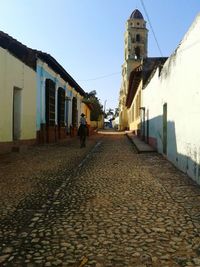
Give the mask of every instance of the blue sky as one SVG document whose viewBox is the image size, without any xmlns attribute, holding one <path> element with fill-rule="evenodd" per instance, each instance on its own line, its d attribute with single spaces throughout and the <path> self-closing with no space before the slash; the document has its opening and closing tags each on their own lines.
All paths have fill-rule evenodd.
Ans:
<svg viewBox="0 0 200 267">
<path fill-rule="evenodd" d="M 139 0 L 0 0 L 1 7 L 0 24 L 0 30 L 4 31 L 24 44 L 28 46 L 51 54 L 81 86 L 87 92 L 95 90 L 102 104 L 106 103 L 106 108 L 115 108 L 118 104 L 118 99 L 121 81 L 121 66 L 124 60 L 124 39 L 125 25 L 126 21 L 134 9 L 138 7 L 147 21 L 146 15 Z M 160 47 L 162 51 L 163 56 L 168 56 L 174 51 L 194 20 L 196 16 L 200 11 L 200 0 L 143 0 Z M 158 49 L 148 22 L 146 27 L 149 29 L 148 50 L 148 56 L 161 56 Z"/>
</svg>

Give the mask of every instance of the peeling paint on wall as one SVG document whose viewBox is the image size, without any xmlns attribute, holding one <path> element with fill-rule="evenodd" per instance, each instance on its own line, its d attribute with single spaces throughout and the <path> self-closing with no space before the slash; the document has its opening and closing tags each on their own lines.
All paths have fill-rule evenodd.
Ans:
<svg viewBox="0 0 200 267">
<path fill-rule="evenodd" d="M 163 103 L 168 103 L 167 124 L 167 158 L 182 171 L 186 173 L 194 180 L 200 184 L 200 126 L 198 123 L 200 115 L 200 91 L 199 87 L 200 81 L 200 70 L 199 66 L 200 54 L 200 40 L 199 36 L 200 20 L 200 15 L 199 15 L 175 51 L 163 66 L 160 77 L 155 73 L 143 91 L 143 105 L 150 115 L 148 119 L 149 123 L 149 138 L 157 138 L 158 152 L 163 153 L 163 118 Z"/>
</svg>

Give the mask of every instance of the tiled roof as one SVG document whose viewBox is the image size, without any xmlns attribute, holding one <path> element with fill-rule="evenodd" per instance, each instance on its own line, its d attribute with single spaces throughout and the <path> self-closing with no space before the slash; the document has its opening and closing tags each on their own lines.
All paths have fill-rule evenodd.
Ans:
<svg viewBox="0 0 200 267">
<path fill-rule="evenodd" d="M 77 92 L 81 94 L 80 95 L 84 96 L 85 94 L 85 92 L 78 84 L 67 72 L 56 60 L 56 59 L 51 56 L 50 54 L 35 50 L 35 52 L 38 58 L 39 58 L 45 62 L 57 73 L 67 82 L 73 87 L 74 87 Z"/>
<path fill-rule="evenodd" d="M 1 47 L 7 50 L 14 56 L 33 69 L 36 70 L 36 59 L 34 51 L 21 43 L 7 34 L 1 31 L 0 32 L 0 47 Z"/>
<path fill-rule="evenodd" d="M 140 65 L 137 67 L 131 72 L 128 85 L 128 92 L 126 100 L 126 104 L 127 108 L 130 108 L 131 105 L 138 88 L 140 82 L 142 78 L 142 65 Z"/>
<path fill-rule="evenodd" d="M 67 82 L 73 87 L 75 88 L 75 90 L 83 96 L 85 95 L 85 92 L 78 84 L 67 72 L 51 55 L 40 51 L 29 48 L 18 41 L 7 34 L 1 31 L 0 32 L 0 47 L 7 50 L 8 51 L 14 56 L 27 65 L 36 71 L 36 66 L 37 58 L 41 59 L 45 62 L 58 74 Z"/>
<path fill-rule="evenodd" d="M 144 60 L 142 70 L 143 86 L 144 87 L 146 86 L 154 73 L 158 66 L 162 67 L 167 59 L 167 57 L 150 57 L 145 59 Z"/>
<path fill-rule="evenodd" d="M 138 88 L 139 84 L 142 79 L 143 83 L 143 88 L 147 85 L 158 66 L 163 66 L 163 65 L 167 59 L 167 57 L 151 57 L 153 58 L 148 58 L 144 59 L 143 63 L 137 67 L 132 71 L 130 75 L 128 88 L 128 92 L 126 100 L 126 106 L 129 108 L 131 105 Z"/>
</svg>

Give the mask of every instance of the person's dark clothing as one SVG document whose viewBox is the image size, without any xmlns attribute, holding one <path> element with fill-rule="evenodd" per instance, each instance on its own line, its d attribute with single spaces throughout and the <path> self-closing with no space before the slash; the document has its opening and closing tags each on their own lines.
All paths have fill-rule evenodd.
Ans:
<svg viewBox="0 0 200 267">
<path fill-rule="evenodd" d="M 81 148 L 86 146 L 86 140 L 87 130 L 87 126 L 83 124 L 80 124 L 79 129 L 80 140 L 80 144 Z"/>
</svg>

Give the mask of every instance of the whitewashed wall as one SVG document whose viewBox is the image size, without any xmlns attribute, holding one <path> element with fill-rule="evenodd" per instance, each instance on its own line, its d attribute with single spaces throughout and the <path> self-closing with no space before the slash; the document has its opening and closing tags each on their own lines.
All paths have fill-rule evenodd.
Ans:
<svg viewBox="0 0 200 267">
<path fill-rule="evenodd" d="M 12 55 L 6 50 L 0 47 L 0 142 L 13 142 L 13 97 L 14 87 L 21 89 L 21 115 L 20 140 L 30 140 L 36 138 L 36 72 L 18 59 Z"/>
<path fill-rule="evenodd" d="M 167 102 L 167 158 L 183 171 L 188 173 L 190 177 L 191 177 L 200 184 L 200 125 L 199 121 L 200 115 L 200 69 L 199 65 L 200 59 L 200 16 L 199 14 L 173 55 L 168 59 L 163 68 L 160 77 L 158 70 L 156 72 L 148 85 L 143 91 L 143 104 L 146 109 L 146 117 L 149 111 L 149 137 L 157 139 L 157 150 L 162 153 L 163 149 L 163 104 Z"/>
</svg>

